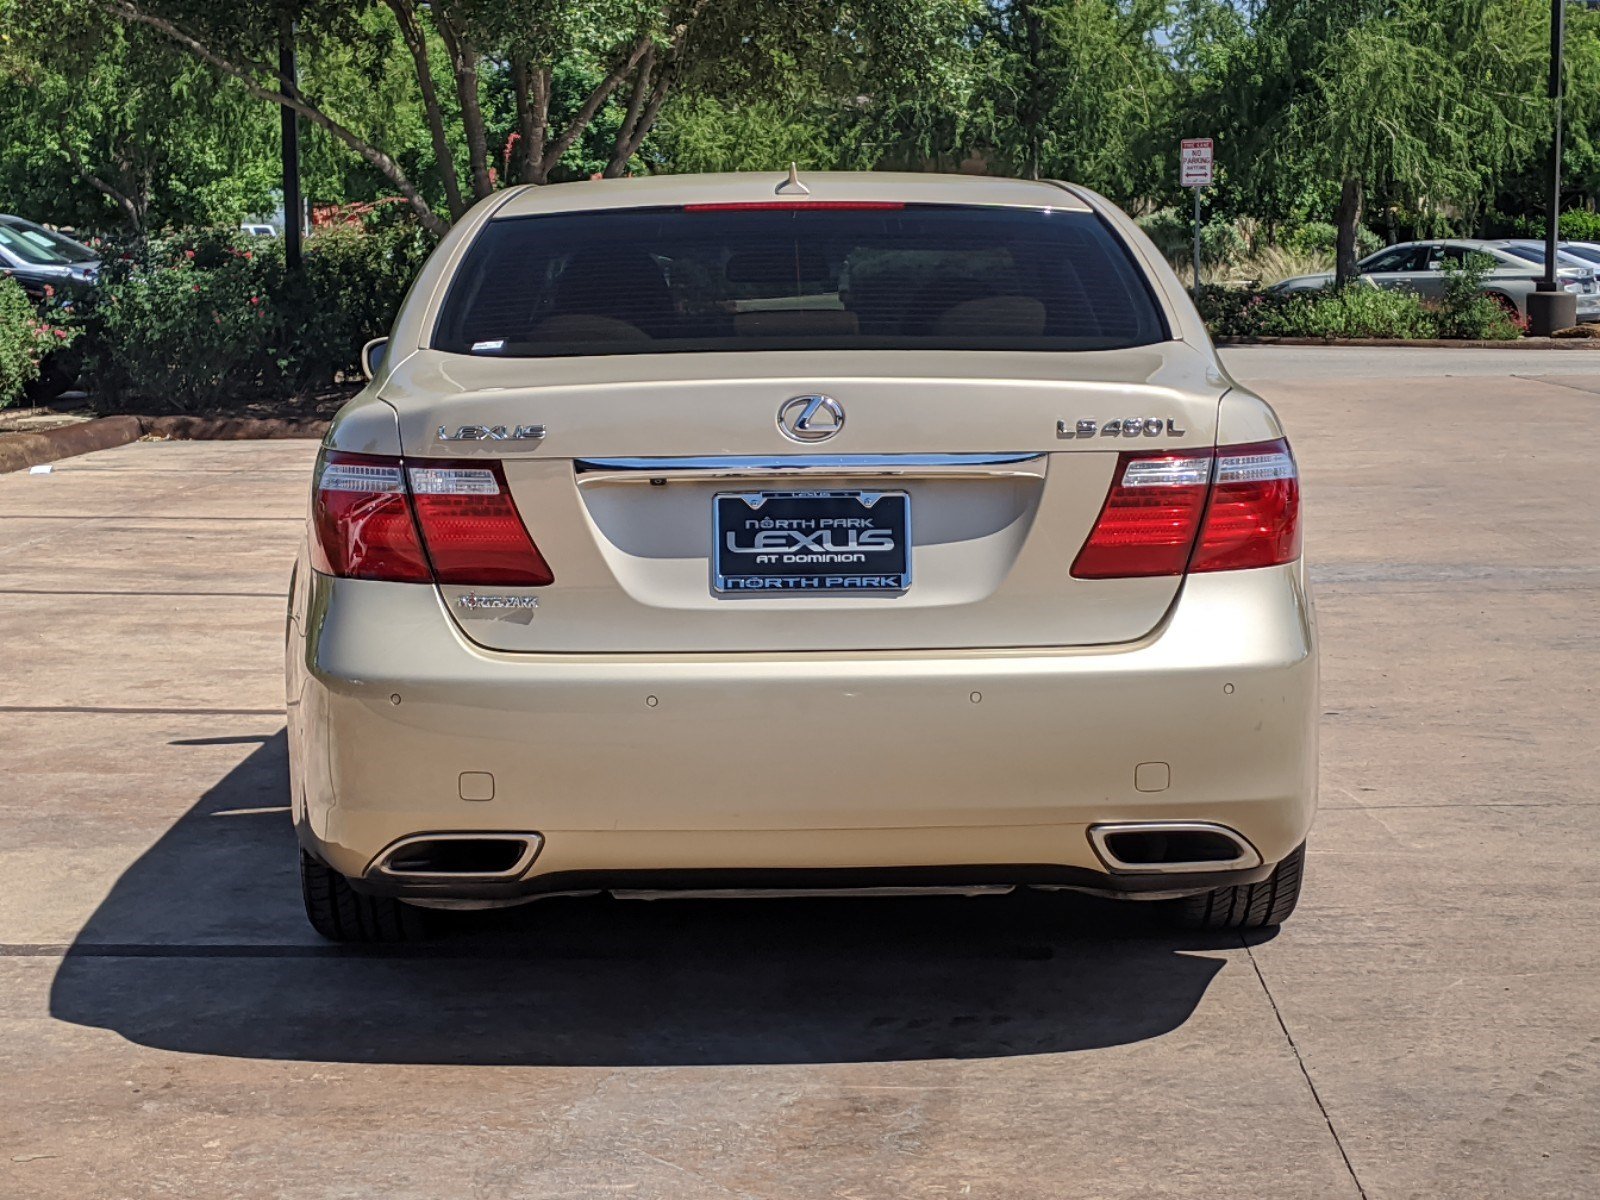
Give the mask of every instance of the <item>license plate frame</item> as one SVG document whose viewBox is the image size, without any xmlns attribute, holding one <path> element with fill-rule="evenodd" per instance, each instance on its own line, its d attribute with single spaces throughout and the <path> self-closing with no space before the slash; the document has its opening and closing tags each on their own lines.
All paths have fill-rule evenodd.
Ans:
<svg viewBox="0 0 1600 1200">
<path fill-rule="evenodd" d="M 787 490 L 716 492 L 712 499 L 711 589 L 720 596 L 786 596 L 823 595 L 898 596 L 910 589 L 912 574 L 910 493 L 902 490 L 843 489 Z"/>
</svg>

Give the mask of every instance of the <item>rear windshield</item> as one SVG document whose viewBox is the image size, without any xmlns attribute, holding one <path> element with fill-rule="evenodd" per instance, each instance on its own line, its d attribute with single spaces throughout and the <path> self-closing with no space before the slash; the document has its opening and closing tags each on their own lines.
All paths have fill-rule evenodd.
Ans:
<svg viewBox="0 0 1600 1200">
<path fill-rule="evenodd" d="M 1120 348 L 1158 342 L 1167 335 L 1148 285 L 1124 245 L 1095 214 L 1046 210 L 932 206 L 757 208 L 694 206 L 499 219 L 487 225 L 469 250 L 448 293 L 434 341 L 435 349 L 466 354 L 523 357 L 783 349 L 978 349 L 1067 351 Z"/>
</svg>

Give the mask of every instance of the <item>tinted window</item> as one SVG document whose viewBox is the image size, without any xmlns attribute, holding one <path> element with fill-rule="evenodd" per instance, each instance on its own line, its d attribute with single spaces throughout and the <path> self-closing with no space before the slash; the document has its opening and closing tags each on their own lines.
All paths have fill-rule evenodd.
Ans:
<svg viewBox="0 0 1600 1200">
<path fill-rule="evenodd" d="M 1561 244 L 1558 253 L 1558 265 L 1562 267 L 1587 267 L 1600 260 L 1600 255 L 1569 244 Z M 1525 245 L 1503 246 L 1503 250 L 1510 254 L 1536 264 L 1543 265 L 1546 258 L 1544 245 Z"/>
<path fill-rule="evenodd" d="M 1436 258 L 1441 261 L 1463 265 L 1468 265 L 1485 270 L 1492 270 L 1503 266 L 1502 261 L 1489 251 L 1476 248 L 1456 246 L 1446 246 Z"/>
<path fill-rule="evenodd" d="M 972 349 L 1085 350 L 1149 344 L 1167 336 L 1149 288 L 1128 252 L 1099 218 L 1089 213 L 931 206 L 819 208 L 653 209 L 501 219 L 486 226 L 467 255 L 448 294 L 433 345 L 459 353 L 540 356 L 774 349 Z"/>
<path fill-rule="evenodd" d="M 1416 270 L 1426 270 L 1429 253 L 1428 247 L 1408 246 L 1395 248 L 1378 254 L 1364 261 L 1361 268 L 1365 272 L 1386 272 Z"/>
</svg>

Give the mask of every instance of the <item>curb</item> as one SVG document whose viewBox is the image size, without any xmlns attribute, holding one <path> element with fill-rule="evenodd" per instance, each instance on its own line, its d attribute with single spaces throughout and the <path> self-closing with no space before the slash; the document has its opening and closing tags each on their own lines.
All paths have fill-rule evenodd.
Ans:
<svg viewBox="0 0 1600 1200">
<path fill-rule="evenodd" d="M 1304 346 L 1434 348 L 1466 349 L 1545 350 L 1566 350 L 1571 351 L 1600 350 L 1600 339 L 1572 338 L 1525 338 L 1502 340 L 1395 339 L 1367 338 L 1301 338 L 1279 337 L 1235 338 L 1213 338 L 1214 344 L 1220 346 Z"/>
<path fill-rule="evenodd" d="M 0 435 L 0 473 L 13 472 L 60 459 L 127 444 L 138 439 L 142 433 L 140 420 L 132 416 L 112 416 L 38 432 L 23 432 Z"/>
<path fill-rule="evenodd" d="M 274 440 L 294 438 L 322 438 L 330 425 L 329 419 L 248 418 L 181 416 L 137 417 L 144 434 L 175 440 Z"/>
<path fill-rule="evenodd" d="M 71 457 L 130 443 L 148 435 L 171 440 L 273 440 L 295 438 L 321 439 L 331 423 L 327 420 L 299 419 L 212 418 L 184 416 L 146 417 L 119 414 L 43 431 L 0 434 L 0 473 L 13 472 Z"/>
</svg>

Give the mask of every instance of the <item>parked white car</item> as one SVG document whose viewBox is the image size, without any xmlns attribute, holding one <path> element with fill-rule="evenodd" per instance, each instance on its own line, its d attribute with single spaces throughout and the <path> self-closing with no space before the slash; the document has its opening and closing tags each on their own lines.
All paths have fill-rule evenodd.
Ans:
<svg viewBox="0 0 1600 1200">
<path fill-rule="evenodd" d="M 1527 315 L 1526 299 L 1543 275 L 1543 245 L 1535 259 L 1527 248 L 1535 243 L 1516 239 L 1448 239 L 1399 243 L 1382 249 L 1357 263 L 1358 281 L 1382 288 L 1411 291 L 1426 299 L 1442 299 L 1445 285 L 1444 265 L 1449 262 L 1463 262 L 1471 255 L 1483 255 L 1494 262 L 1484 280 L 1485 293 L 1521 318 Z M 1600 319 L 1600 290 L 1595 279 L 1600 263 L 1564 252 L 1558 271 L 1566 290 L 1577 295 L 1579 320 Z M 1270 287 L 1268 292 L 1283 294 L 1321 290 L 1333 285 L 1332 272 L 1292 277 Z"/>
</svg>

